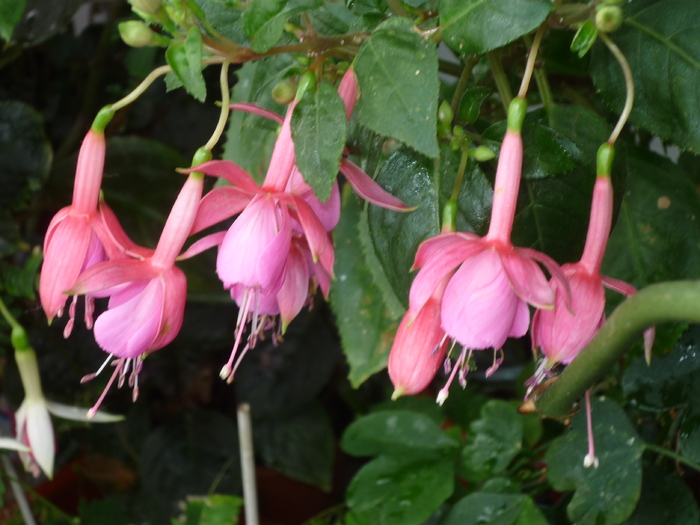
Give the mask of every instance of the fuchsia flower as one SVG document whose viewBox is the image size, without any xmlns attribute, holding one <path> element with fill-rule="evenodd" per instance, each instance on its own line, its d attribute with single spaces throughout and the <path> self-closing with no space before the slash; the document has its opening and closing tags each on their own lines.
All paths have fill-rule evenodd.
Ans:
<svg viewBox="0 0 700 525">
<path fill-rule="evenodd" d="M 441 303 L 440 315 L 442 328 L 448 337 L 461 344 L 464 348 L 446 386 L 439 392 L 438 403 L 445 402 L 450 384 L 459 370 L 462 384 L 467 370 L 471 351 L 492 348 L 499 350 L 508 337 L 521 337 L 528 331 L 530 317 L 528 304 L 538 308 L 553 308 L 555 295 L 538 263 L 542 263 L 567 291 L 568 285 L 558 265 L 550 257 L 531 249 L 514 247 L 510 239 L 520 181 L 522 162 L 522 142 L 520 131 L 526 108 L 525 100 L 516 98 L 509 108 L 508 129 L 501 148 L 496 177 L 490 227 L 487 235 L 483 238 L 471 233 L 444 233 L 423 242 L 418 249 L 413 268 L 420 269 L 411 287 L 409 298 L 408 323 L 415 322 L 423 309 L 445 278 L 449 278 Z M 487 370 L 487 376 L 494 372 L 502 360 L 494 355 L 494 365 Z"/>
<path fill-rule="evenodd" d="M 110 251 L 114 257 L 120 249 L 109 230 L 122 231 L 110 209 L 102 202 L 98 208 L 99 194 L 105 155 L 105 143 L 104 134 L 91 129 L 85 137 L 79 153 L 72 204 L 59 211 L 52 220 L 47 231 L 44 244 L 44 258 L 39 287 L 41 304 L 50 324 L 55 316 L 62 316 L 67 296 L 64 292 L 71 287 L 80 273 L 96 263 L 107 259 Z M 88 328 L 92 328 L 92 314 L 94 310 L 94 299 L 86 296 L 85 321 Z M 74 323 L 76 305 L 74 296 L 69 309 L 69 320 L 64 331 L 65 338 L 71 333 Z"/>
<path fill-rule="evenodd" d="M 319 285 L 327 297 L 333 271 L 334 251 L 329 233 L 338 222 L 340 210 L 339 192 L 336 183 L 327 202 L 320 202 L 297 168 L 290 124 L 296 100 L 288 108 L 285 118 L 251 104 L 235 104 L 230 107 L 272 118 L 282 124 L 263 185 L 259 187 L 243 169 L 229 161 L 211 161 L 190 169 L 226 179 L 232 185 L 215 188 L 203 198 L 191 233 L 195 233 L 237 214 L 241 213 L 221 241 L 217 261 L 217 273 L 239 306 L 234 346 L 229 362 L 222 368 L 221 377 L 230 381 L 247 350 L 253 347 L 261 333 L 274 325 L 273 317 L 279 314 L 282 318 L 281 333 L 309 299 L 309 290 Z M 350 161 L 343 158 L 340 169 L 359 193 L 370 201 L 395 210 L 410 210 L 401 201 L 387 193 Z M 340 84 L 348 116 L 351 112 L 356 99 L 356 83 L 353 70 L 348 71 Z M 234 363 L 247 323 L 251 325 L 250 335 Z"/>
<path fill-rule="evenodd" d="M 193 225 L 203 189 L 203 174 L 192 173 L 184 185 L 170 213 L 154 253 L 149 258 L 135 259 L 118 259 L 101 262 L 92 266 L 80 275 L 69 294 L 93 294 L 97 296 L 110 296 L 108 310 L 99 316 L 95 323 L 95 337 L 100 347 L 110 355 L 98 372 L 85 377 L 83 381 L 91 379 L 101 372 L 110 360 L 116 357 L 115 369 L 104 392 L 88 415 L 93 415 L 115 379 L 119 376 L 119 386 L 122 386 L 130 369 L 129 385 L 133 387 L 134 398 L 138 397 L 138 375 L 146 355 L 163 347 L 172 341 L 180 330 L 183 319 L 186 295 L 186 279 L 184 273 L 174 265 Z"/>
</svg>

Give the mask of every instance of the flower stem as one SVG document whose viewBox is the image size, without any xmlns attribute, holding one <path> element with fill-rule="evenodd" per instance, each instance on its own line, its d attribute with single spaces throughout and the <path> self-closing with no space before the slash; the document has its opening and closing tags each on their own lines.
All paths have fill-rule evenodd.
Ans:
<svg viewBox="0 0 700 525">
<path fill-rule="evenodd" d="M 619 48 L 610 38 L 607 34 L 600 32 L 599 36 L 609 49 L 618 62 L 622 70 L 625 79 L 626 93 L 626 98 L 624 107 L 619 119 L 615 127 L 608 140 L 608 144 L 614 144 L 622 130 L 632 110 L 634 102 L 634 80 L 632 72 L 628 62 L 624 55 Z"/>
<path fill-rule="evenodd" d="M 644 448 L 648 450 L 653 451 L 666 456 L 686 465 L 695 470 L 700 472 L 700 464 L 696 463 L 681 455 L 663 447 L 647 443 L 644 443 Z"/>
<path fill-rule="evenodd" d="M 623 301 L 608 319 L 590 343 L 563 372 L 560 377 L 541 393 L 534 397 L 535 409 L 542 415 L 550 417 L 565 417 L 570 415 L 572 405 L 597 381 L 606 375 L 634 341 L 640 338 L 644 330 L 664 322 L 683 321 L 700 322 L 700 280 L 665 282 L 651 285 Z"/>
<path fill-rule="evenodd" d="M 230 92 L 228 80 L 228 70 L 230 62 L 230 58 L 226 58 L 221 67 L 220 77 L 221 95 L 222 96 L 220 116 L 215 129 L 210 139 L 203 147 L 204 150 L 211 151 L 218 142 L 223 132 L 227 122 L 230 110 Z"/>
<path fill-rule="evenodd" d="M 453 115 L 457 116 L 459 112 L 459 107 L 467 85 L 468 80 L 475 65 L 479 62 L 480 58 L 478 55 L 467 59 L 464 67 L 455 88 L 455 92 L 451 102 L 451 108 L 453 112 Z"/>
<path fill-rule="evenodd" d="M 4 302 L 0 296 L 0 313 L 12 329 L 20 329 L 22 328 L 20 324 L 12 314 L 6 306 Z"/>
<path fill-rule="evenodd" d="M 455 201 L 457 200 L 461 187 L 469 155 L 468 149 L 465 145 L 462 150 L 462 153 L 459 166 L 450 200 Z"/>
<path fill-rule="evenodd" d="M 488 61 L 500 96 L 505 110 L 507 111 L 513 96 L 507 77 L 500 60 L 500 54 L 496 51 L 491 51 L 487 53 Z"/>
<path fill-rule="evenodd" d="M 518 97 L 525 98 L 534 69 L 535 62 L 543 35 L 546 28 L 546 24 L 542 24 L 536 33 L 528 57 L 524 74 L 518 94 Z"/>
</svg>

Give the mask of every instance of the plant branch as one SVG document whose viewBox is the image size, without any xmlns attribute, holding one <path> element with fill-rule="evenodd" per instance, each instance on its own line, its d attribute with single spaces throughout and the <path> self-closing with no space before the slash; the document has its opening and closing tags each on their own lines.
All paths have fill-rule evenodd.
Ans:
<svg viewBox="0 0 700 525">
<path fill-rule="evenodd" d="M 464 94 L 468 80 L 475 65 L 479 62 L 480 58 L 479 56 L 474 56 L 467 59 L 464 67 L 457 83 L 451 103 L 451 108 L 454 116 L 458 116 L 460 104 Z"/>
<path fill-rule="evenodd" d="M 613 145 L 617 139 L 630 115 L 634 102 L 634 80 L 632 72 L 628 62 L 624 55 L 616 44 L 605 33 L 601 32 L 600 37 L 618 62 L 622 70 L 625 79 L 626 93 L 626 98 L 624 107 L 619 119 L 615 127 L 608 140 L 608 144 Z"/>
<path fill-rule="evenodd" d="M 220 80 L 222 103 L 220 115 L 215 129 L 210 139 L 202 148 L 210 152 L 218 142 L 223 132 L 227 122 L 230 110 L 230 92 L 228 80 L 229 59 L 226 59 L 221 67 Z"/>
<path fill-rule="evenodd" d="M 505 72 L 501 63 L 498 51 L 491 51 L 487 53 L 488 61 L 500 96 L 506 113 L 507 113 L 509 105 L 513 98 L 513 95 Z"/>
<path fill-rule="evenodd" d="M 648 443 L 644 443 L 644 448 L 648 450 L 653 451 L 666 456 L 686 465 L 691 468 L 699 472 L 700 472 L 700 464 L 696 463 L 681 455 L 666 448 Z"/>
<path fill-rule="evenodd" d="M 546 24 L 542 24 L 536 33 L 531 47 L 529 52 L 525 70 L 519 91 L 517 96 L 520 98 L 525 98 L 530 82 L 534 70 L 534 66 L 540 45 L 544 32 L 546 28 Z"/>
<path fill-rule="evenodd" d="M 534 409 L 542 415 L 550 417 L 566 417 L 570 415 L 572 405 L 597 381 L 602 378 L 619 359 L 634 341 L 641 337 L 644 330 L 664 322 L 683 321 L 700 322 L 700 280 L 667 282 L 651 285 L 623 301 L 607 320 L 590 343 L 563 372 L 559 378 L 531 399 Z"/>
<path fill-rule="evenodd" d="M 1 297 L 0 299 L 0 313 L 12 329 L 18 328 L 22 328 L 18 321 L 16 319 L 11 313 L 5 304 Z"/>
</svg>

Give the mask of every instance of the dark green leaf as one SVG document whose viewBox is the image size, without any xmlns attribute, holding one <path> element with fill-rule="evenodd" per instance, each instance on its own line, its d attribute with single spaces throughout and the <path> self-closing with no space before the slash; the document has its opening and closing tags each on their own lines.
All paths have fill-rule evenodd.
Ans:
<svg viewBox="0 0 700 525">
<path fill-rule="evenodd" d="M 580 525 L 617 525 L 631 515 L 639 500 L 642 479 L 641 460 L 643 444 L 628 420 L 623 410 L 612 401 L 603 398 L 592 400 L 592 413 L 596 455 L 601 462 L 598 468 L 583 466 L 583 461 L 588 449 L 585 410 L 574 416 L 572 431 L 553 441 L 546 455 L 549 471 L 549 478 L 554 488 L 559 491 L 576 491 L 567 508 L 569 519 Z"/>
<path fill-rule="evenodd" d="M 171 43 L 166 51 L 166 58 L 173 71 L 184 86 L 187 91 L 198 100 L 203 102 L 206 97 L 206 87 L 202 73 L 202 39 L 201 34 L 198 28 L 194 27 L 190 29 L 184 42 L 175 42 Z"/>
<path fill-rule="evenodd" d="M 321 84 L 314 93 L 307 92 L 295 108 L 291 122 L 297 164 L 307 183 L 311 185 L 320 200 L 326 201 L 337 178 L 338 171 L 347 136 L 347 121 L 345 107 L 337 91 L 328 84 Z"/>
<path fill-rule="evenodd" d="M 451 510 L 441 525 L 547 525 L 547 521 L 529 496 L 520 494 L 501 494 L 476 492 L 458 501 Z"/>
<path fill-rule="evenodd" d="M 480 489 L 481 492 L 504 494 L 519 494 L 522 490 L 521 484 L 509 478 L 501 477 L 493 477 L 484 482 Z"/>
<path fill-rule="evenodd" d="M 695 384 L 691 393 L 692 401 L 686 413 L 684 413 L 679 432 L 679 440 L 680 450 L 683 455 L 696 462 L 700 461 L 700 409 L 696 401 L 700 393 L 700 385 Z"/>
<path fill-rule="evenodd" d="M 25 198 L 28 191 L 37 191 L 48 175 L 52 160 L 52 149 L 44 131 L 43 119 L 33 108 L 19 101 L 0 101 L 0 207 L 6 208 L 15 207 Z"/>
<path fill-rule="evenodd" d="M 677 477 L 669 475 L 654 467 L 644 468 L 641 497 L 637 508 L 624 525 L 655 525 L 666 523 L 676 525 L 697 525 L 700 520 L 700 514 L 693 494 L 686 484 Z"/>
<path fill-rule="evenodd" d="M 246 10 L 237 5 L 226 0 L 196 0 L 199 5 L 204 12 L 207 20 L 216 31 L 233 42 L 245 46 L 250 46 L 250 41 L 243 29 L 242 14 Z"/>
<path fill-rule="evenodd" d="M 243 499 L 237 496 L 229 495 L 212 495 L 208 496 L 192 496 L 188 497 L 185 503 L 184 516 L 184 520 L 172 520 L 172 525 L 178 525 L 182 523 L 186 525 L 237 525 L 239 522 L 239 515 L 244 503 Z"/>
<path fill-rule="evenodd" d="M 498 400 L 491 400 L 484 405 L 481 410 L 481 418 L 470 424 L 466 444 L 462 450 L 461 474 L 470 481 L 480 481 L 503 471 L 522 448 L 523 432 L 523 419 L 513 404 Z"/>
<path fill-rule="evenodd" d="M 262 183 L 276 139 L 277 123 L 266 118 L 235 110 L 231 115 L 227 132 L 223 158 L 235 162 L 253 176 L 258 183 Z M 258 61 L 248 63 L 236 72 L 238 80 L 232 91 L 232 102 L 253 102 L 264 108 L 281 113 L 286 111 L 285 107 L 275 102 L 271 95 L 272 89 L 289 71 L 293 64 L 288 55 L 279 55 Z"/>
<path fill-rule="evenodd" d="M 328 35 L 341 35 L 350 32 L 350 27 L 356 19 L 355 15 L 344 5 L 340 4 L 326 4 L 323 8 L 309 13 L 309 17 L 315 29 L 319 34 Z"/>
<path fill-rule="evenodd" d="M 0 39 L 7 41 L 11 39 L 15 27 L 21 19 L 26 4 L 26 0 L 0 0 Z"/>
<path fill-rule="evenodd" d="M 322 0 L 253 0 L 248 5 L 242 16 L 243 30 L 253 40 L 252 49 L 259 53 L 263 53 L 273 46 L 280 38 L 284 30 L 285 25 L 289 17 L 324 6 Z"/>
<path fill-rule="evenodd" d="M 639 149 L 632 149 L 629 155 L 629 174 L 625 196 L 618 219 L 610 238 L 603 265 L 603 273 L 631 283 L 639 288 L 656 281 L 695 278 L 700 277 L 700 229 L 696 226 L 700 217 L 700 197 L 695 186 L 679 167 L 667 159 Z"/>
<path fill-rule="evenodd" d="M 697 398 L 696 394 L 700 391 L 700 327 L 696 326 L 688 331 L 670 353 L 663 357 L 654 357 L 648 366 L 643 356 L 637 359 L 627 368 L 622 379 L 622 386 L 625 397 L 632 405 L 643 410 L 663 411 L 684 406 L 688 404 L 695 404 Z"/>
<path fill-rule="evenodd" d="M 439 424 L 428 416 L 420 413 L 396 410 L 373 413 L 354 422 L 344 433 L 341 446 L 349 454 L 360 456 L 367 456 L 382 455 L 394 457 L 399 459 L 409 457 L 414 459 L 421 457 L 452 456 L 456 449 L 458 444 L 442 432 Z"/>
<path fill-rule="evenodd" d="M 547 0 L 439 0 L 440 23 L 445 41 L 453 50 L 461 54 L 480 54 L 502 46 L 535 29 L 543 22 L 552 9 L 552 3 Z"/>
<path fill-rule="evenodd" d="M 84 500 L 80 500 L 79 511 L 80 523 L 83 525 L 128 525 L 131 521 L 118 503 L 111 499 L 106 499 L 102 500 L 95 500 L 88 502 Z"/>
<path fill-rule="evenodd" d="M 314 403 L 287 417 L 273 418 L 254 424 L 254 435 L 256 451 L 262 458 L 265 464 L 286 476 L 321 488 L 328 491 L 331 487 L 335 449 L 335 439 L 333 429 L 326 413 L 319 404 Z"/>
<path fill-rule="evenodd" d="M 358 235 L 357 225 L 361 212 L 360 203 L 348 186 L 343 193 L 343 203 L 340 221 L 334 232 L 336 262 L 334 271 L 337 279 L 331 290 L 331 306 L 335 315 L 344 351 L 350 366 L 349 381 L 356 388 L 371 375 L 385 367 L 398 322 L 390 313 L 384 303 L 381 292 L 373 282 L 373 277 L 366 265 Z"/>
<path fill-rule="evenodd" d="M 442 407 L 436 403 L 433 398 L 421 396 L 402 396 L 395 400 L 391 400 L 380 403 L 372 407 L 372 412 L 401 411 L 407 411 L 421 414 L 427 416 L 439 425 L 443 424 L 445 417 L 442 412 Z"/>
<path fill-rule="evenodd" d="M 490 95 L 492 91 L 490 88 L 482 86 L 468 86 L 465 91 L 460 103 L 458 120 L 470 123 L 473 123 L 479 117 L 481 106 L 485 99 Z"/>
<path fill-rule="evenodd" d="M 700 149 L 700 94 L 696 86 L 700 83 L 700 33 L 697 22 L 700 18 L 700 4 L 695 0 L 669 0 L 661 2 L 640 4 L 632 3 L 622 26 L 612 37 L 629 62 L 635 81 L 635 99 L 630 121 L 664 138 L 672 140 L 684 149 Z M 605 45 L 598 43 L 593 50 L 591 65 L 591 74 L 605 101 L 616 111 L 621 111 L 626 97 L 625 83 L 620 67 Z"/>
<path fill-rule="evenodd" d="M 586 55 L 595 42 L 598 36 L 598 30 L 595 22 L 591 19 L 587 19 L 578 30 L 571 44 L 571 51 L 577 53 L 580 58 Z"/>
<path fill-rule="evenodd" d="M 0 289 L 13 296 L 35 300 L 36 276 L 37 272 L 43 258 L 43 255 L 39 250 L 31 254 L 26 261 L 22 269 L 16 266 L 8 265 L 0 266 Z"/>
<path fill-rule="evenodd" d="M 361 93 L 355 111 L 360 122 L 378 133 L 398 139 L 417 151 L 431 157 L 437 157 L 439 153 L 436 136 L 437 116 L 437 104 L 439 85 L 437 73 L 438 57 L 434 42 L 430 39 L 423 39 L 415 30 L 410 20 L 395 17 L 382 24 L 362 46 L 357 56 L 355 68 Z"/>
<path fill-rule="evenodd" d="M 454 491 L 454 465 L 451 458 L 427 462 L 411 462 L 380 456 L 363 467 L 351 482 L 346 495 L 346 501 L 351 510 L 347 523 L 382 525 L 420 525 L 435 512 Z"/>
</svg>

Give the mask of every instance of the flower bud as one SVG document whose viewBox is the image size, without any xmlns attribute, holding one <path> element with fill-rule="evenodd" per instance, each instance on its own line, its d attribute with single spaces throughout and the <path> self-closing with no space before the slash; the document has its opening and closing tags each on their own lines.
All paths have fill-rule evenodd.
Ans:
<svg viewBox="0 0 700 525">
<path fill-rule="evenodd" d="M 599 31 L 607 33 L 612 32 L 618 29 L 622 23 L 623 19 L 623 13 L 619 6 L 603 6 L 596 14 L 596 25 Z"/>
<path fill-rule="evenodd" d="M 143 13 L 147 15 L 156 15 L 160 10 L 162 6 L 162 0 L 129 0 L 129 1 L 133 8 L 139 12 Z"/>
<path fill-rule="evenodd" d="M 26 332 L 22 326 L 16 325 L 18 326 L 13 327 L 11 333 L 11 343 L 13 348 L 17 351 L 25 351 L 31 349 L 28 337 Z"/>
<path fill-rule="evenodd" d="M 483 145 L 476 148 L 472 153 L 473 158 L 479 162 L 484 162 L 493 159 L 496 155 L 494 151 L 488 147 Z"/>
<path fill-rule="evenodd" d="M 273 87 L 272 92 L 272 96 L 275 101 L 280 104 L 285 105 L 289 104 L 294 100 L 296 92 L 295 86 L 288 80 L 283 80 Z"/>
<path fill-rule="evenodd" d="M 166 43 L 165 39 L 153 31 L 145 24 L 139 21 L 127 21 L 119 24 L 118 28 L 122 40 L 128 45 L 132 47 L 136 47 L 157 46 Z"/>
</svg>

